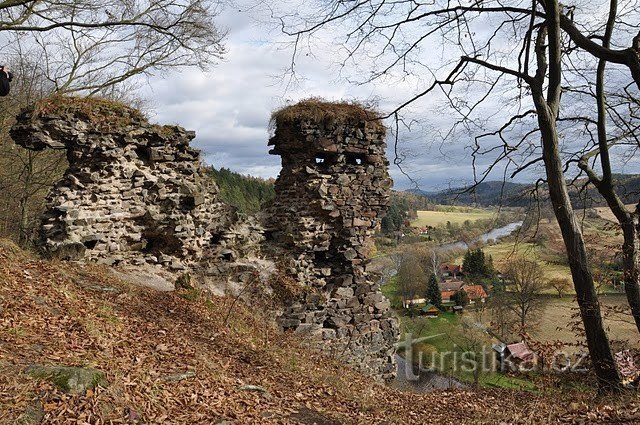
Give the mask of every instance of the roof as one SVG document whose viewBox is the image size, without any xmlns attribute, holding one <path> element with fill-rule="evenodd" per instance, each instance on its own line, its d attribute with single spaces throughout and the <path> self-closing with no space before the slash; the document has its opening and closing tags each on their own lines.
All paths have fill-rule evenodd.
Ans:
<svg viewBox="0 0 640 425">
<path fill-rule="evenodd" d="M 444 299 L 449 299 L 458 291 L 452 290 L 443 290 L 445 291 L 441 291 L 441 297 L 444 301 Z"/>
<path fill-rule="evenodd" d="M 523 360 L 528 360 L 532 358 L 534 354 L 524 342 L 512 344 L 506 346 L 506 348 L 512 357 L 516 359 Z"/>
<path fill-rule="evenodd" d="M 442 264 L 441 263 L 440 268 L 441 273 L 446 272 L 450 272 L 456 274 L 461 273 L 463 268 L 459 265 L 451 264 Z"/>
<path fill-rule="evenodd" d="M 478 299 L 487 298 L 487 296 L 486 292 L 482 286 L 480 285 L 467 285 L 469 286 L 464 286 L 462 289 L 466 292 L 470 300 Z"/>
<path fill-rule="evenodd" d="M 451 281 L 447 281 L 440 283 L 439 284 L 439 289 L 442 291 L 457 291 L 463 286 L 464 282 L 459 280 L 449 280 Z"/>
<path fill-rule="evenodd" d="M 435 305 L 431 304 L 428 304 L 422 308 L 421 311 L 425 312 L 432 311 L 439 311 L 439 310 Z"/>
</svg>

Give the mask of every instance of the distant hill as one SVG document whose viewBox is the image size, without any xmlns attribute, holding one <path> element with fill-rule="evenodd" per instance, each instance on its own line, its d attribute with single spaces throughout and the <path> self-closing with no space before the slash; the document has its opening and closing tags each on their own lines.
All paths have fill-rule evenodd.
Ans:
<svg viewBox="0 0 640 425">
<path fill-rule="evenodd" d="M 215 181 L 218 185 L 220 190 L 220 200 L 237 208 L 240 213 L 251 214 L 258 212 L 263 204 L 272 199 L 275 195 L 273 181 L 240 174 L 225 168 L 217 169 L 213 167 L 208 167 L 207 172 Z"/>
<path fill-rule="evenodd" d="M 461 205 L 468 205 L 491 206 L 495 205 L 516 206 L 524 206 L 528 201 L 528 195 L 525 194 L 532 189 L 532 185 L 528 184 L 494 181 L 489 181 L 478 184 L 473 193 L 463 193 L 464 187 L 456 188 L 435 192 L 429 192 L 417 190 L 410 190 L 411 193 L 418 194 L 426 197 L 434 203 L 439 204 L 450 205 L 454 204 Z"/>
<path fill-rule="evenodd" d="M 486 207 L 500 205 L 504 206 L 517 207 L 527 206 L 532 199 L 531 195 L 534 189 L 534 184 L 529 184 L 495 181 L 481 182 L 471 193 L 464 193 L 463 187 L 436 192 L 431 192 L 416 190 L 409 190 L 408 192 L 424 196 L 434 203 L 439 204 L 473 205 Z M 586 192 L 581 190 L 587 179 L 579 179 L 570 188 L 570 195 L 573 205 L 578 208 L 589 207 L 606 206 L 606 202 L 592 185 L 587 186 Z M 640 195 L 640 175 L 621 174 L 614 176 L 616 188 L 623 201 L 627 204 L 637 203 Z M 548 188 L 544 185 L 539 188 L 540 199 L 544 202 L 548 202 Z"/>
</svg>

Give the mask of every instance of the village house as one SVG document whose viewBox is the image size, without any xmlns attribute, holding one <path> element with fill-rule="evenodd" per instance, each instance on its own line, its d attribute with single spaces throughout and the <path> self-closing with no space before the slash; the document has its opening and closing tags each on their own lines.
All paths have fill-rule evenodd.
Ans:
<svg viewBox="0 0 640 425">
<path fill-rule="evenodd" d="M 464 275 L 462 270 L 462 266 L 458 265 L 448 264 L 442 264 L 440 267 L 440 274 L 442 279 L 446 280 L 451 279 L 456 280 L 461 279 Z"/>
<path fill-rule="evenodd" d="M 428 317 L 438 317 L 440 313 L 440 311 L 435 305 L 431 304 L 427 304 L 427 305 L 423 307 L 420 311 L 421 315 L 424 315 Z"/>
<path fill-rule="evenodd" d="M 448 281 L 441 282 L 438 284 L 440 291 L 451 291 L 456 292 L 461 289 L 464 284 L 464 282 L 460 280 L 446 280 Z"/>
<path fill-rule="evenodd" d="M 427 299 L 423 298 L 414 298 L 416 299 L 403 300 L 403 308 L 405 308 L 406 309 L 416 305 L 425 304 Z"/>
<path fill-rule="evenodd" d="M 496 352 L 500 366 L 500 368 L 503 372 L 514 371 L 518 371 L 523 366 L 528 368 L 534 365 L 536 360 L 536 354 L 529 348 L 525 342 L 518 342 L 520 343 L 508 344 L 509 345 L 502 343 L 493 345 L 493 350 Z"/>
<path fill-rule="evenodd" d="M 462 288 L 468 296 L 470 304 L 475 304 L 476 302 L 485 303 L 488 296 L 486 292 L 481 285 L 464 285 Z"/>
<path fill-rule="evenodd" d="M 452 301 L 452 297 L 454 296 L 457 291 L 455 290 L 441 290 L 441 299 L 443 303 L 447 303 Z"/>
</svg>

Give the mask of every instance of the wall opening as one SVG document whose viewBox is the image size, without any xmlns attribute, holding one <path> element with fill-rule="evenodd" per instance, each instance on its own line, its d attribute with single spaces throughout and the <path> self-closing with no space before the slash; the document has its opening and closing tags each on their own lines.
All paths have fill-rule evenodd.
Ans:
<svg viewBox="0 0 640 425">
<path fill-rule="evenodd" d="M 324 152 L 319 152 L 315 154 L 313 159 L 313 163 L 317 166 L 325 168 L 335 164 L 337 158 L 335 154 Z"/>
<path fill-rule="evenodd" d="M 366 160 L 366 159 L 364 154 L 354 153 L 346 153 L 345 156 L 345 160 L 348 165 L 364 165 Z"/>
</svg>

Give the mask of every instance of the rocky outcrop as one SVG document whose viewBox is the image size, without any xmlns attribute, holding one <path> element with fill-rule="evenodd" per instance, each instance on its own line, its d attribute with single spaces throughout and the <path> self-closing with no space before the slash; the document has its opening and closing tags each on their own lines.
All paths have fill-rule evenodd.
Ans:
<svg viewBox="0 0 640 425">
<path fill-rule="evenodd" d="M 373 234 L 387 206 L 392 182 L 388 174 L 388 162 L 385 156 L 385 128 L 372 112 L 351 104 L 335 104 L 311 101 L 293 106 L 275 114 L 275 135 L 268 143 L 274 147 L 270 153 L 282 156 L 282 170 L 275 184 L 276 199 L 268 211 L 272 226 L 267 231 L 267 238 L 289 261 L 288 273 L 309 289 L 291 303 L 279 319 L 281 326 L 312 336 L 323 350 L 342 357 L 347 362 L 368 373 L 384 378 L 391 378 L 395 372 L 394 361 L 394 346 L 399 334 L 397 321 L 391 314 L 389 301 L 382 295 L 379 284 L 373 281 L 366 270 Z"/>
<path fill-rule="evenodd" d="M 200 163 L 199 152 L 188 145 L 196 134 L 176 126 L 153 126 L 136 110 L 103 100 L 62 98 L 21 113 L 10 134 L 17 144 L 33 150 L 52 149 L 66 149 L 69 166 L 62 180 L 56 183 L 47 199 L 48 208 L 43 218 L 39 245 L 48 255 L 59 258 L 96 260 L 112 264 L 123 263 L 138 264 L 145 263 L 160 264 L 174 270 L 181 270 L 188 264 L 198 261 L 206 250 L 218 248 L 224 232 L 232 225 L 233 215 L 229 208 L 217 201 L 217 186 L 205 175 Z"/>
</svg>

